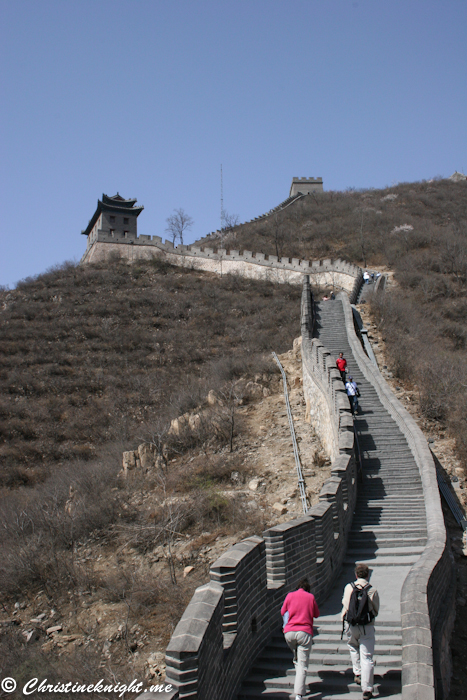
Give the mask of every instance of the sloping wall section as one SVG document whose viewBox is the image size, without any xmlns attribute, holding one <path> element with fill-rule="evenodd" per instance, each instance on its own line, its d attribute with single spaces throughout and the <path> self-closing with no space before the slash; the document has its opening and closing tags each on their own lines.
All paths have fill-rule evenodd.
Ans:
<svg viewBox="0 0 467 700">
<path fill-rule="evenodd" d="M 177 688 L 179 698 L 232 700 L 236 695 L 241 681 L 271 636 L 281 626 L 280 607 L 287 593 L 295 588 L 300 578 L 307 575 L 319 603 L 324 600 L 342 563 L 356 499 L 357 482 L 352 423 L 348 401 L 344 401 L 344 390 L 333 365 L 321 343 L 311 338 L 312 320 L 310 316 L 312 308 L 309 280 L 305 278 L 302 306 L 302 359 L 307 378 L 305 391 L 310 395 L 322 394 L 323 427 L 333 458 L 331 477 L 324 483 L 318 502 L 304 516 L 271 528 L 260 537 L 250 537 L 229 549 L 211 567 L 209 583 L 198 588 L 175 630 L 166 651 L 167 681 Z"/>
<path fill-rule="evenodd" d="M 302 284 L 304 274 L 310 275 L 313 285 L 344 290 L 349 294 L 353 304 L 356 299 L 362 283 L 362 270 L 358 266 L 339 259 L 335 260 L 306 261 L 295 258 L 285 258 L 248 251 L 231 250 L 192 246 L 179 246 L 175 248 L 170 241 L 163 242 L 161 237 L 141 235 L 134 240 L 129 241 L 124 238 L 113 238 L 110 233 L 99 231 L 88 236 L 88 246 L 80 263 L 105 262 L 115 254 L 131 261 L 156 257 L 162 258 L 175 265 L 208 271 L 219 274 L 236 274 L 249 278 L 269 280 L 275 282 L 286 282 L 294 284 Z"/>
<path fill-rule="evenodd" d="M 424 494 L 427 528 L 427 544 L 424 552 L 411 569 L 403 585 L 401 597 L 402 645 L 402 700 L 432 700 L 448 697 L 451 671 L 449 644 L 455 618 L 455 573 L 446 531 L 433 459 L 424 435 L 413 418 L 393 394 L 377 368 L 368 360 L 354 332 L 352 309 L 348 300 L 342 295 L 347 333 L 354 357 L 367 380 L 374 386 L 382 403 L 397 423 L 405 437 L 419 469 Z"/>
</svg>

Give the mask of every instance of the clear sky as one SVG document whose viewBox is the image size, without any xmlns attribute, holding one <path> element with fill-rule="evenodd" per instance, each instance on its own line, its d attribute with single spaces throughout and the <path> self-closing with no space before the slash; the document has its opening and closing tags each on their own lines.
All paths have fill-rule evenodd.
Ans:
<svg viewBox="0 0 467 700">
<path fill-rule="evenodd" d="M 325 190 L 381 186 L 467 171 L 467 2 L 463 0 L 73 0 L 0 0 L 1 238 L 0 284 L 9 285 L 65 260 L 80 260 L 87 239 L 81 235 L 102 194 L 136 197 L 145 208 L 138 221 L 139 233 L 165 236 L 166 218 L 180 206 L 196 221 L 188 243 L 219 227 L 221 163 L 224 171 L 224 207 L 243 221 L 261 214 L 287 198 L 292 176 L 323 176 Z"/>
</svg>

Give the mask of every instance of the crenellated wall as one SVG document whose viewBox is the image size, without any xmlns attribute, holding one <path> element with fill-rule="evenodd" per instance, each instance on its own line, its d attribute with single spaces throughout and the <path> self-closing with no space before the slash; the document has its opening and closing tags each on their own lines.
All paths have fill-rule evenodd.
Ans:
<svg viewBox="0 0 467 700">
<path fill-rule="evenodd" d="M 105 262 L 115 253 L 131 261 L 159 257 L 175 265 L 208 271 L 218 274 L 236 274 L 249 278 L 269 280 L 275 282 L 286 282 L 294 284 L 302 284 L 304 274 L 310 275 L 315 286 L 330 287 L 346 291 L 353 301 L 361 286 L 362 270 L 357 266 L 339 259 L 335 260 L 327 259 L 316 261 L 307 261 L 296 258 L 285 258 L 248 251 L 231 250 L 192 246 L 180 246 L 176 247 L 169 241 L 162 242 L 161 237 L 141 235 L 133 241 L 120 236 L 114 238 L 109 234 L 100 231 L 89 235 L 88 247 L 80 263 Z"/>
<path fill-rule="evenodd" d="M 213 699 L 230 700 L 235 697 L 242 679 L 273 633 L 281 628 L 280 608 L 286 594 L 295 588 L 300 578 L 307 575 L 319 603 L 325 599 L 343 560 L 356 499 L 357 477 L 353 446 L 353 434 L 349 403 L 341 401 L 341 390 L 336 386 L 335 375 L 322 344 L 310 338 L 312 325 L 309 281 L 306 277 L 302 307 L 302 352 L 304 371 L 308 376 L 306 392 L 327 394 L 322 406 L 327 406 L 326 438 L 333 456 L 331 476 L 324 484 L 317 503 L 304 516 L 270 528 L 260 537 L 250 537 L 230 548 L 211 567 L 209 583 L 198 588 L 174 632 L 166 652 L 166 680 L 177 688 L 180 698 Z"/>
</svg>

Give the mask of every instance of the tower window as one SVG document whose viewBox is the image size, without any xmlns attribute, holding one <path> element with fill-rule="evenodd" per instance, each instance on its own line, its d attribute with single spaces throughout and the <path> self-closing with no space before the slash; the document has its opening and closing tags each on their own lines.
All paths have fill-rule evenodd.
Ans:
<svg viewBox="0 0 467 700">
<path fill-rule="evenodd" d="M 129 224 L 129 218 L 124 218 L 124 224 L 127 224 L 125 225 Z"/>
<path fill-rule="evenodd" d="M 115 223 L 115 216 L 110 215 L 112 216 L 110 216 L 110 221 L 111 223 Z"/>
</svg>

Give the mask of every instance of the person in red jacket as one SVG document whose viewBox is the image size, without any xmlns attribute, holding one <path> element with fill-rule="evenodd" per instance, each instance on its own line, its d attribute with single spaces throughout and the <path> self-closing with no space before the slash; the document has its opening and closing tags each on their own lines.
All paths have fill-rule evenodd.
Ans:
<svg viewBox="0 0 467 700">
<path fill-rule="evenodd" d="M 341 376 L 342 381 L 345 383 L 345 378 L 346 372 L 347 362 L 344 357 L 342 352 L 340 352 L 338 357 L 336 361 L 336 364 Z"/>
<path fill-rule="evenodd" d="M 313 619 L 319 617 L 319 610 L 315 598 L 310 591 L 310 586 L 307 578 L 303 578 L 298 585 L 298 589 L 287 595 L 281 609 L 281 614 L 285 620 L 284 633 L 286 642 L 294 655 L 293 660 L 296 672 L 294 686 L 295 700 L 301 700 L 306 691 L 306 676 L 313 635 Z"/>
</svg>

